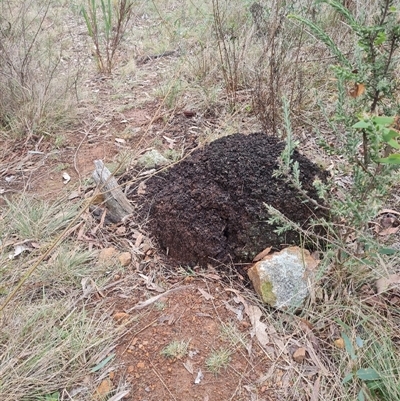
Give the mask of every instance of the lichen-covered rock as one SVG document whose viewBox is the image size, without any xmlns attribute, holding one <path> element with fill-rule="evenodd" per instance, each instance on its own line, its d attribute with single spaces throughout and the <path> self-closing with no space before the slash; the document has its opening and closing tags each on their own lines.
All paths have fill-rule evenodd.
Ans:
<svg viewBox="0 0 400 401">
<path fill-rule="evenodd" d="M 273 231 L 277 228 L 268 223 L 269 216 L 265 204 L 270 204 L 290 219 L 306 229 L 309 225 L 310 219 L 324 216 L 325 212 L 300 197 L 298 191 L 281 179 L 274 177 L 273 173 L 278 167 L 278 159 L 285 145 L 278 138 L 262 133 L 248 135 L 236 134 L 219 139 L 201 149 L 195 151 L 188 157 L 172 167 L 146 181 L 146 191 L 136 203 L 142 205 L 141 212 L 150 233 L 157 238 L 160 246 L 167 251 L 168 255 L 184 265 L 201 265 L 237 262 L 248 262 L 263 249 L 269 246 L 279 249 L 291 244 L 299 244 L 299 237 L 297 233 L 289 232 L 279 235 Z M 323 178 L 326 174 L 303 155 L 295 151 L 293 157 L 300 165 L 300 178 L 303 188 L 312 199 L 319 199 L 312 183 L 316 177 Z"/>
<path fill-rule="evenodd" d="M 281 309 L 290 307 L 297 308 L 302 304 L 309 292 L 308 288 L 314 281 L 314 274 L 318 263 L 310 254 L 307 250 L 297 247 L 289 247 L 279 252 L 267 256 L 262 260 L 253 265 L 248 271 L 248 274 L 256 291 L 264 302 L 269 305 Z"/>
<path fill-rule="evenodd" d="M 169 164 L 171 161 L 164 157 L 160 152 L 155 149 L 152 149 L 143 154 L 138 160 L 137 162 L 139 166 L 146 168 L 153 168 L 159 166 L 163 166 Z"/>
</svg>

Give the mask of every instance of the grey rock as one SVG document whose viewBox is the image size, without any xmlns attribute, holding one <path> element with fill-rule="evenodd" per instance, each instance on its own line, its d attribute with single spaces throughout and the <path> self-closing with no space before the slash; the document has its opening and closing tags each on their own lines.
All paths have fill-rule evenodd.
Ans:
<svg viewBox="0 0 400 401">
<path fill-rule="evenodd" d="M 312 257 L 308 251 L 299 247 L 290 247 L 284 249 L 280 252 L 268 255 L 262 260 L 256 263 L 249 269 L 248 274 L 256 291 L 265 303 L 279 309 L 285 309 L 290 307 L 297 308 L 302 304 L 309 293 L 309 286 L 314 280 L 314 275 L 318 262 Z"/>
<path fill-rule="evenodd" d="M 153 150 L 148 151 L 141 156 L 138 160 L 139 167 L 140 166 L 141 166 L 145 168 L 153 168 L 159 166 L 163 166 L 169 164 L 171 161 L 164 157 L 160 152 L 155 149 L 151 149 Z"/>
</svg>

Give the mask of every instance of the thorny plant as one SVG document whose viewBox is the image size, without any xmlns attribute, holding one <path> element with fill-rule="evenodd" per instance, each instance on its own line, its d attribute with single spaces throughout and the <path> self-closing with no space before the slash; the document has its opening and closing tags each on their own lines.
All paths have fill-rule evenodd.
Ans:
<svg viewBox="0 0 400 401">
<path fill-rule="evenodd" d="M 342 4 L 334 0 L 327 0 L 322 2 L 330 5 L 347 21 L 350 28 L 358 39 L 351 54 L 345 55 L 330 36 L 317 24 L 296 14 L 290 17 L 304 24 L 311 33 L 328 47 L 339 63 L 331 67 L 336 74 L 338 94 L 335 114 L 333 118 L 325 115 L 327 122 L 336 136 L 336 143 L 328 144 L 316 128 L 322 148 L 330 154 L 337 154 L 348 161 L 337 168 L 343 168 L 342 174 L 348 174 L 351 168 L 351 184 L 344 190 L 336 185 L 332 179 L 329 183 L 315 182 L 322 197 L 331 192 L 338 195 L 326 200 L 330 207 L 330 212 L 336 225 L 326 223 L 331 240 L 342 248 L 353 238 L 357 238 L 357 250 L 374 248 L 373 239 L 369 234 L 368 224 L 379 212 L 384 201 L 389 195 L 396 178 L 396 165 L 400 157 L 390 149 L 400 149 L 398 141 L 399 134 L 396 128 L 389 125 L 395 123 L 399 105 L 396 99 L 396 80 L 394 74 L 394 68 L 400 44 L 400 29 L 396 21 L 398 12 L 392 0 L 386 0 L 369 26 L 366 21 L 356 20 Z M 286 149 L 282 157 L 281 169 L 276 173 L 289 177 L 295 187 L 301 189 L 297 165 L 291 161 L 291 155 L 295 146 L 290 131 L 290 120 L 286 104 L 284 108 L 287 143 Z M 372 255 L 366 254 L 364 258 L 365 263 Z M 350 91 L 345 91 L 350 85 Z"/>
</svg>

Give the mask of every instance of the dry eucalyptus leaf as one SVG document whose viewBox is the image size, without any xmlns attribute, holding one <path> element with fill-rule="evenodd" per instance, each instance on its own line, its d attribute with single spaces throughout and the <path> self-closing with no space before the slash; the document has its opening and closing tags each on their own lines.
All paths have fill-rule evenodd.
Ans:
<svg viewBox="0 0 400 401">
<path fill-rule="evenodd" d="M 210 294 L 204 290 L 200 288 L 197 288 L 197 289 L 207 301 L 213 299 L 215 298 Z"/>
<path fill-rule="evenodd" d="M 187 361 L 183 363 L 184 366 L 187 371 L 191 374 L 195 373 L 194 372 L 193 366 L 192 362 L 188 359 Z"/>
<path fill-rule="evenodd" d="M 68 200 L 72 200 L 80 197 L 81 193 L 80 195 L 80 191 L 72 191 L 68 197 Z"/>
<path fill-rule="evenodd" d="M 379 279 L 376 282 L 377 289 L 379 294 L 380 293 L 385 291 L 391 286 L 396 284 L 400 284 L 400 275 L 394 274 L 392 274 L 387 278 L 384 277 Z"/>
<path fill-rule="evenodd" d="M 261 260 L 271 252 L 272 247 L 268 247 L 266 248 L 255 256 L 253 260 L 253 262 L 257 262 Z"/>
<path fill-rule="evenodd" d="M 389 227 L 379 232 L 378 231 L 378 235 L 383 236 L 385 236 L 397 233 L 399 231 L 400 227 L 400 226 L 395 227 L 391 226 L 393 227 Z"/>
<path fill-rule="evenodd" d="M 64 185 L 65 184 L 69 184 L 68 183 L 71 179 L 71 178 L 68 173 L 64 172 L 63 172 L 62 176 Z"/>
<path fill-rule="evenodd" d="M 261 345 L 265 347 L 270 341 L 269 337 L 267 333 L 268 326 L 260 320 L 262 316 L 261 309 L 254 305 L 248 305 L 247 310 L 248 315 L 250 319 L 252 325 L 252 329 L 250 333 L 252 337 L 255 335 Z"/>
</svg>

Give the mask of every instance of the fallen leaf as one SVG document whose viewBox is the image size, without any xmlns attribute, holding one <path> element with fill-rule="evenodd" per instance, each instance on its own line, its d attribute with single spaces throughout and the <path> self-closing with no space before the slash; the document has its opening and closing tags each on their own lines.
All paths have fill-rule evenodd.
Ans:
<svg viewBox="0 0 400 401">
<path fill-rule="evenodd" d="M 321 398 L 319 397 L 320 381 L 320 377 L 317 377 L 317 378 L 314 383 L 311 396 L 310 399 L 310 401 L 317 401 Z"/>
<path fill-rule="evenodd" d="M 72 200 L 80 197 L 81 193 L 80 195 L 80 191 L 72 191 L 68 197 L 68 200 Z"/>
<path fill-rule="evenodd" d="M 396 284 L 400 284 L 400 275 L 394 274 L 392 274 L 387 278 L 384 277 L 379 279 L 376 282 L 378 293 L 381 293 L 385 291 L 391 286 Z"/>
<path fill-rule="evenodd" d="M 194 382 L 195 384 L 199 384 L 204 377 L 203 373 L 202 372 L 200 368 L 197 374 L 196 378 Z"/>
<path fill-rule="evenodd" d="M 304 360 L 306 356 L 306 350 L 304 347 L 300 347 L 293 353 L 292 357 L 294 361 L 298 363 L 302 363 Z"/>
<path fill-rule="evenodd" d="M 215 298 L 210 294 L 204 290 L 200 288 L 197 288 L 198 290 L 207 301 L 213 299 Z"/>
<path fill-rule="evenodd" d="M 271 252 L 272 247 L 267 247 L 269 248 L 266 248 L 255 256 L 253 260 L 253 262 L 257 262 L 261 260 Z"/>
<path fill-rule="evenodd" d="M 14 253 L 13 253 L 9 255 L 9 259 L 11 259 L 11 260 L 15 258 L 21 254 L 26 251 L 30 251 L 32 250 L 28 247 L 23 245 L 16 245 L 14 248 Z"/>
<path fill-rule="evenodd" d="M 146 192 L 146 185 L 144 181 L 142 181 L 139 185 L 137 190 L 137 194 L 140 195 L 144 195 Z"/>
<path fill-rule="evenodd" d="M 181 286 L 169 290 L 164 292 L 145 301 L 141 302 L 140 302 L 130 309 L 127 311 L 130 312 L 136 310 L 142 309 L 158 301 L 159 299 L 168 295 L 171 293 L 179 290 L 192 288 L 192 286 Z"/>
<path fill-rule="evenodd" d="M 130 393 L 130 390 L 124 390 L 116 394 L 112 397 L 107 400 L 109 401 L 118 401 L 120 400 Z"/>
<path fill-rule="evenodd" d="M 188 359 L 187 361 L 183 363 L 183 365 L 187 371 L 191 374 L 195 373 L 194 372 L 193 366 L 192 362 Z"/>
<path fill-rule="evenodd" d="M 68 173 L 64 172 L 63 172 L 62 176 L 64 185 L 65 184 L 69 184 L 68 183 L 71 179 L 71 178 Z"/>
<path fill-rule="evenodd" d="M 334 341 L 334 345 L 338 348 L 343 349 L 345 348 L 345 343 L 343 338 L 339 338 Z"/>
<path fill-rule="evenodd" d="M 142 242 L 144 237 L 143 234 L 139 233 L 138 237 L 136 239 L 135 244 L 135 248 L 139 248 L 139 247 Z"/>
<path fill-rule="evenodd" d="M 359 83 L 355 82 L 353 88 L 349 90 L 349 94 L 351 97 L 356 98 L 362 95 L 365 91 L 365 86 L 363 83 Z"/>
<path fill-rule="evenodd" d="M 270 341 L 269 337 L 267 333 L 268 326 L 260 320 L 262 315 L 261 309 L 254 305 L 248 305 L 247 312 L 250 319 L 252 325 L 252 329 L 250 333 L 252 337 L 255 335 L 261 345 L 265 347 Z"/>
<path fill-rule="evenodd" d="M 400 226 L 396 226 L 398 227 L 389 227 L 379 232 L 378 231 L 378 235 L 383 236 L 385 236 L 397 233 L 399 231 L 400 227 Z"/>
<path fill-rule="evenodd" d="M 224 305 L 225 305 L 226 309 L 234 313 L 239 321 L 242 321 L 243 319 L 243 310 L 239 308 L 235 308 L 228 303 L 229 302 L 223 301 Z"/>
</svg>

